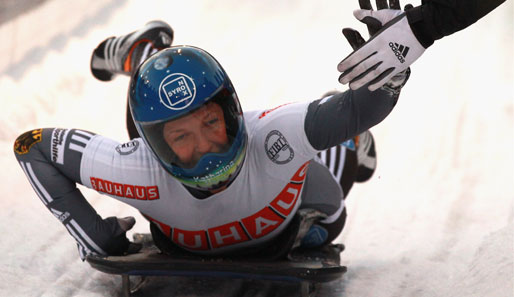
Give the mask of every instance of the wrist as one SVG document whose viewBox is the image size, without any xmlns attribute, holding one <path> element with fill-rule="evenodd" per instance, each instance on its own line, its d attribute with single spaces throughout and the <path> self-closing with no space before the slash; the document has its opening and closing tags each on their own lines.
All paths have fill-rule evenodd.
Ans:
<svg viewBox="0 0 514 297">
<path fill-rule="evenodd" d="M 399 95 L 401 90 L 408 80 L 411 74 L 410 67 L 400 72 L 392 77 L 389 81 L 382 86 L 381 89 L 388 91 L 391 95 L 395 96 Z"/>
<path fill-rule="evenodd" d="M 406 13 L 409 25 L 414 35 L 419 42 L 425 49 L 432 45 L 435 39 L 433 38 L 427 25 L 424 18 L 423 11 L 424 8 L 422 4 L 421 6 L 415 7 L 407 11 Z"/>
</svg>

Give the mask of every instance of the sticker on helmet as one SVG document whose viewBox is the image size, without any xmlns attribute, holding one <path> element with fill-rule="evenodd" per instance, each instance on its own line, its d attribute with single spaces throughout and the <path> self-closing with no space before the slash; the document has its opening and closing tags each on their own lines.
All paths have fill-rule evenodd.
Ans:
<svg viewBox="0 0 514 297">
<path fill-rule="evenodd" d="M 171 58 L 166 56 L 161 58 L 160 58 L 156 60 L 154 64 L 154 68 L 157 70 L 162 70 L 169 66 L 171 64 L 170 61 Z"/>
<path fill-rule="evenodd" d="M 193 103 L 196 95 L 196 87 L 194 82 L 192 78 L 184 74 L 180 73 L 174 73 L 164 78 L 159 87 L 159 94 L 160 102 L 165 106 L 170 109 L 175 110 L 181 110 L 186 108 Z"/>
<path fill-rule="evenodd" d="M 267 136 L 265 142 L 265 149 L 267 155 L 271 161 L 277 164 L 286 164 L 294 158 L 294 152 L 288 143 L 286 139 L 282 134 L 282 133 L 276 130 L 272 130 Z"/>
</svg>

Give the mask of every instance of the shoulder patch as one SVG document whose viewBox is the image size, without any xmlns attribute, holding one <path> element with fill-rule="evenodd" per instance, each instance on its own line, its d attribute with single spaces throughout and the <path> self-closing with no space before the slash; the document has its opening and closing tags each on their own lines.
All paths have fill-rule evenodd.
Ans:
<svg viewBox="0 0 514 297">
<path fill-rule="evenodd" d="M 36 129 L 34 130 L 28 131 L 20 135 L 16 140 L 14 144 L 14 151 L 18 154 L 25 154 L 29 152 L 31 147 L 42 140 L 42 130 L 44 129 Z"/>
<path fill-rule="evenodd" d="M 277 130 L 273 130 L 269 132 L 265 140 L 265 150 L 268 157 L 271 161 L 275 163 L 280 165 L 285 164 L 292 160 L 294 157 L 294 152 L 292 148 L 282 133 Z"/>
<path fill-rule="evenodd" d="M 121 155 L 128 155 L 133 153 L 137 150 L 139 146 L 139 142 L 135 140 L 132 140 L 132 141 L 122 144 L 121 144 L 116 147 L 116 151 Z"/>
</svg>

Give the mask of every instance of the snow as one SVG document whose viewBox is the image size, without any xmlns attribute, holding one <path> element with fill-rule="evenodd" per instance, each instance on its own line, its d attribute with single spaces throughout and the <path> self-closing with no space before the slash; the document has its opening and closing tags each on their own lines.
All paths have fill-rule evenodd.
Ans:
<svg viewBox="0 0 514 297">
<path fill-rule="evenodd" d="M 244 109 L 273 107 L 286 102 L 316 99 L 327 90 L 346 90 L 337 81 L 336 64 L 351 51 L 340 31 L 349 25 L 365 33 L 365 27 L 351 17 L 357 1 L 270 1 L 124 1 L 52 0 L 0 26 L 0 103 L 5 112 L 0 119 L 0 158 L 3 196 L 0 211 L 0 296 L 110 296 L 119 294 L 120 279 L 94 270 L 80 261 L 74 241 L 35 195 L 11 152 L 14 139 L 28 129 L 40 127 L 74 127 L 87 129 L 123 141 L 127 139 L 124 127 L 125 99 L 128 78 L 120 77 L 109 83 L 97 82 L 89 73 L 89 60 L 92 49 L 105 37 L 131 31 L 152 19 L 166 19 L 175 30 L 175 44 L 191 44 L 207 49 L 224 65 L 236 87 Z M 514 83 L 513 2 L 509 1 L 468 29 L 435 43 L 412 68 L 412 75 L 395 109 L 389 117 L 373 129 L 378 150 L 378 169 L 370 182 L 355 185 L 347 200 L 349 216 L 345 229 L 337 241 L 347 245 L 341 261 L 350 268 L 343 278 L 322 288 L 319 296 L 471 296 L 514 296 Z M 184 288 L 179 281 L 156 288 L 152 295 L 173 296 L 202 296 L 216 291 L 223 296 L 234 295 L 236 283 L 204 283 L 204 289 Z M 104 216 L 134 215 L 138 221 L 134 230 L 142 233 L 149 229 L 144 220 L 134 209 L 85 189 L 88 200 Z"/>
</svg>

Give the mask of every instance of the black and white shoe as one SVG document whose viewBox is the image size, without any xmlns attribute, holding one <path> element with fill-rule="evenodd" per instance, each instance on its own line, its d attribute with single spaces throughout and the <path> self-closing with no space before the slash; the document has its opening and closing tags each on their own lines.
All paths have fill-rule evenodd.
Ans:
<svg viewBox="0 0 514 297">
<path fill-rule="evenodd" d="M 374 138 L 369 130 L 367 130 L 356 137 L 357 143 L 356 145 L 357 161 L 358 164 L 356 182 L 364 182 L 370 179 L 375 171 L 377 162 L 375 146 Z"/>
<path fill-rule="evenodd" d="M 123 74 L 130 75 L 134 69 L 135 69 L 152 54 L 160 50 L 171 46 L 174 35 L 172 28 L 166 23 L 161 21 L 151 21 L 142 28 L 126 35 L 108 38 L 99 44 L 92 54 L 91 63 L 91 70 L 94 77 L 102 81 L 107 81 L 112 80 L 115 74 Z"/>
</svg>

